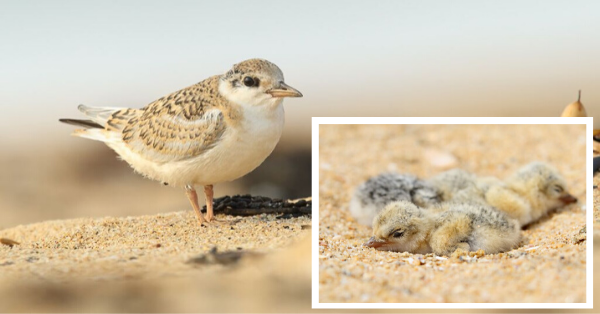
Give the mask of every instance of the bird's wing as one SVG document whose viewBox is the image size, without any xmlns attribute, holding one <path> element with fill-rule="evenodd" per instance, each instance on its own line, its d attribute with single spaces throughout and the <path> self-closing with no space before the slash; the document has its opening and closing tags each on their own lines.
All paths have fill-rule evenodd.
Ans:
<svg viewBox="0 0 600 314">
<path fill-rule="evenodd" d="M 148 105 L 132 118 L 127 119 L 121 131 L 123 141 L 130 150 L 153 162 L 165 162 L 183 160 L 198 156 L 215 146 L 220 140 L 226 128 L 226 124 L 223 111 L 215 104 L 217 100 L 215 95 L 217 91 L 207 92 L 200 83 L 184 89 L 162 98 Z M 106 124 L 120 126 L 122 120 L 114 117 Z"/>
</svg>

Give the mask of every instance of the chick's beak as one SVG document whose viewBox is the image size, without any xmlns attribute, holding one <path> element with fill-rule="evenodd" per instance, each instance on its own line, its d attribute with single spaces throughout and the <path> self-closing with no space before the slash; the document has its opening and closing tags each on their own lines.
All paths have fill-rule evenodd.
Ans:
<svg viewBox="0 0 600 314">
<path fill-rule="evenodd" d="M 379 239 L 374 238 L 376 237 L 371 237 L 367 242 L 362 245 L 364 246 L 374 248 L 376 249 L 388 243 L 387 241 Z"/>
<path fill-rule="evenodd" d="M 559 200 L 565 204 L 565 205 L 578 202 L 577 201 L 577 198 L 569 194 L 567 194 L 565 195 L 560 197 Z"/>
<path fill-rule="evenodd" d="M 280 82 L 279 87 L 275 88 L 269 90 L 265 92 L 269 94 L 273 97 L 279 98 L 288 97 L 303 97 L 302 93 L 299 91 L 288 85 L 283 82 Z"/>
</svg>

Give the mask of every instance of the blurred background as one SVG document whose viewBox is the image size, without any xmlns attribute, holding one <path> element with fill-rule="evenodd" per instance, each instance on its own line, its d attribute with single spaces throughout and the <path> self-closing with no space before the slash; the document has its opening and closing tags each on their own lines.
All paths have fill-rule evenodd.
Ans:
<svg viewBox="0 0 600 314">
<path fill-rule="evenodd" d="M 600 97 L 600 42 L 598 38 L 600 3 L 596 1 L 463 1 L 443 2 L 419 1 L 340 1 L 336 2 L 226 1 L 15 1 L 2 3 L 0 11 L 0 91 L 3 113 L 0 117 L 0 229 L 24 223 L 63 218 L 137 215 L 189 209 L 183 191 L 140 178 L 104 144 L 68 136 L 73 128 L 57 122 L 60 117 L 80 118 L 76 106 L 81 103 L 93 106 L 142 107 L 161 96 L 228 70 L 233 64 L 252 57 L 266 58 L 280 66 L 289 84 L 303 92 L 305 98 L 285 100 L 286 126 L 280 145 L 261 167 L 243 179 L 215 187 L 216 197 L 241 192 L 288 198 L 306 197 L 310 195 L 310 128 L 312 116 L 558 116 L 566 105 L 576 100 L 578 90 L 582 89 L 582 101 L 589 115 L 597 114 Z"/>
</svg>

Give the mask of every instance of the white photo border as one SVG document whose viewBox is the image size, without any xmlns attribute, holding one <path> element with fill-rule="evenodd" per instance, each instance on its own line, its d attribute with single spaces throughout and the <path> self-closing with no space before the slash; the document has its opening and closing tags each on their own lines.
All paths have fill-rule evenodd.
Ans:
<svg viewBox="0 0 600 314">
<path fill-rule="evenodd" d="M 317 309 L 593 309 L 593 236 L 593 178 L 593 117 L 576 118 L 558 117 L 312 117 L 312 209 L 313 225 L 317 226 L 312 228 L 312 308 Z M 319 303 L 319 253 L 318 249 L 319 229 L 319 128 L 320 124 L 530 124 L 581 124 L 586 125 L 586 219 L 587 232 L 586 255 L 586 303 L 581 303 Z"/>
</svg>

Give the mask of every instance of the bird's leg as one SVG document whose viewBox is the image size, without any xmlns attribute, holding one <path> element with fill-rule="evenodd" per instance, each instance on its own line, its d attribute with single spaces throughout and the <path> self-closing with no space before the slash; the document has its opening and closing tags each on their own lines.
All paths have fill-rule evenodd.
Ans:
<svg viewBox="0 0 600 314">
<path fill-rule="evenodd" d="M 196 191 L 192 185 L 187 185 L 185 186 L 186 194 L 193 208 L 196 215 L 197 219 L 201 226 L 205 221 L 205 220 L 202 214 L 198 203 L 198 199 Z M 212 202 L 210 208 L 212 214 Z M 212 201 L 212 196 L 211 199 Z"/>
<path fill-rule="evenodd" d="M 214 220 L 213 205 L 213 185 L 205 185 L 204 188 L 205 195 L 206 201 L 207 213 L 206 218 L 208 222 Z"/>
<path fill-rule="evenodd" d="M 206 221 L 212 223 L 214 223 L 218 225 L 232 225 L 238 223 L 242 219 L 237 219 L 229 221 L 225 220 L 218 220 L 215 216 L 214 212 L 213 211 L 213 192 L 212 185 L 205 185 L 204 188 L 204 195 L 206 195 Z"/>
<path fill-rule="evenodd" d="M 205 187 L 204 185 L 204 189 L 206 200 L 206 204 L 207 210 L 206 221 L 209 222 L 218 224 L 223 225 L 230 225 L 238 223 L 240 219 L 229 221 L 223 221 L 219 220 L 214 217 L 213 206 L 213 185 L 206 185 Z"/>
</svg>

